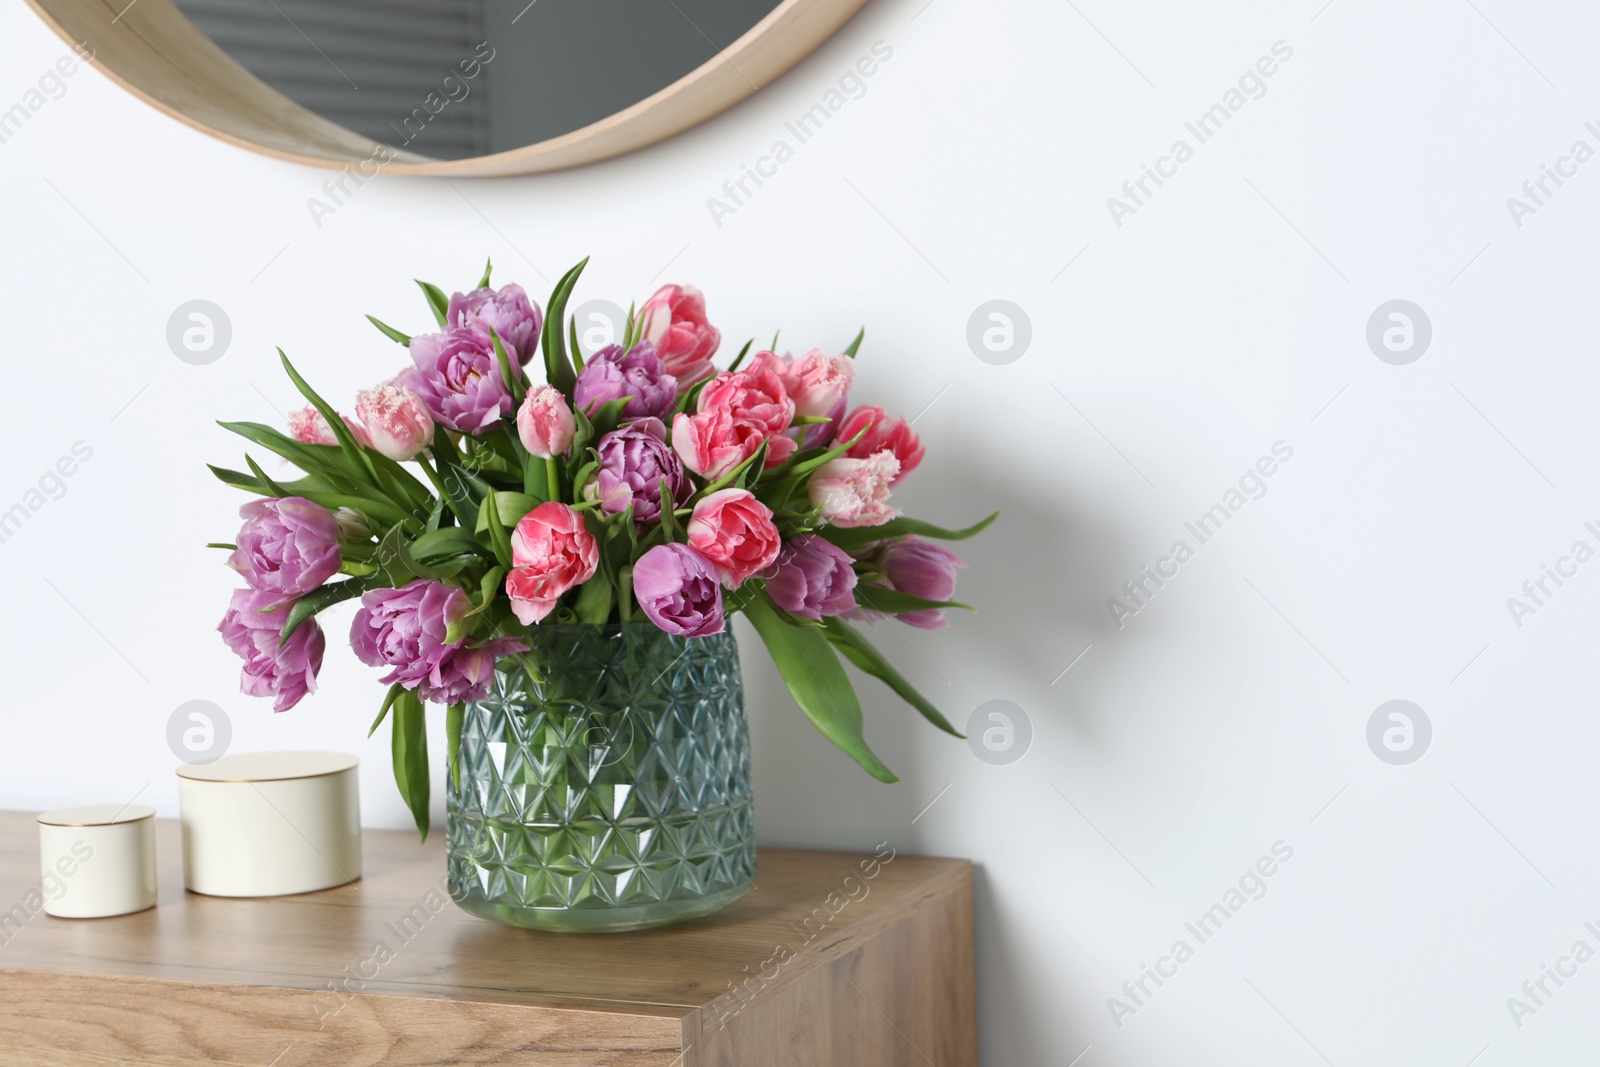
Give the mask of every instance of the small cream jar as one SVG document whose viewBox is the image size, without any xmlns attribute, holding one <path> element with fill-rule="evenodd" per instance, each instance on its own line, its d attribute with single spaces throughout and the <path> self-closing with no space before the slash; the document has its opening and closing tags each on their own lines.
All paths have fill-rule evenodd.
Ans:
<svg viewBox="0 0 1600 1067">
<path fill-rule="evenodd" d="M 153 807 L 106 804 L 62 809 L 38 815 L 41 853 L 41 889 L 46 914 L 63 918 L 98 918 L 134 913 L 153 907 L 158 901 Z"/>
</svg>

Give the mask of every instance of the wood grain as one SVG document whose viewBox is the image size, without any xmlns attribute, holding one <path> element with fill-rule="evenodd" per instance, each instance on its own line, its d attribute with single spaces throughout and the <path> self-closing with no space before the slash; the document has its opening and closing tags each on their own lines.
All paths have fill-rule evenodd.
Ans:
<svg viewBox="0 0 1600 1067">
<path fill-rule="evenodd" d="M 712 117 L 770 83 L 819 46 L 863 6 L 867 0 L 782 0 L 767 16 L 711 60 L 634 105 L 580 129 L 532 145 L 476 158 L 442 161 L 383 147 L 294 103 L 231 59 L 166 0 L 28 0 L 29 5 L 67 44 L 92 48 L 96 66 L 129 92 L 181 122 L 224 141 L 280 159 L 333 169 L 372 164 L 361 172 L 477 176 L 528 174 L 565 168 L 609 158 L 659 141 Z"/>
<path fill-rule="evenodd" d="M 756 889 L 718 916 L 657 930 L 609 935 L 561 935 L 509 928 L 471 917 L 448 902 L 441 834 L 420 847 L 411 833 L 366 830 L 364 879 L 326 892 L 259 900 L 213 899 L 183 891 L 178 826 L 157 820 L 160 902 L 151 912 L 99 920 L 60 920 L 29 911 L 38 889 L 37 830 L 30 814 L 0 812 L 0 1064 L 278 1064 L 499 1064 L 745 1067 L 774 1064 L 971 1067 L 977 1063 L 969 862 L 925 857 L 760 850 Z"/>
</svg>

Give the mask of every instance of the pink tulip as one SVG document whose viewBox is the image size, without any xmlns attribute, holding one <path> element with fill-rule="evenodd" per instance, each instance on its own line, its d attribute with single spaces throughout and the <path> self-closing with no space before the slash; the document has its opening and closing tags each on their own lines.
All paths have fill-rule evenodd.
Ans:
<svg viewBox="0 0 1600 1067">
<path fill-rule="evenodd" d="M 553 501 L 539 505 L 519 521 L 510 539 L 514 566 L 506 580 L 506 591 L 514 614 L 524 626 L 538 623 L 551 613 L 564 593 L 592 578 L 598 564 L 598 543 L 587 530 L 582 516 L 565 503 Z"/>
<path fill-rule="evenodd" d="M 288 419 L 290 433 L 295 439 L 304 443 L 327 445 L 337 445 L 337 440 L 324 416 L 313 406 L 308 405 L 290 413 Z"/>
<path fill-rule="evenodd" d="M 854 361 L 842 355 L 830 356 L 814 349 L 789 364 L 772 352 L 757 353 L 750 370 L 771 370 L 778 374 L 795 406 L 797 416 L 825 417 L 846 396 L 854 380 L 855 368 Z"/>
<path fill-rule="evenodd" d="M 720 332 L 707 322 L 704 296 L 691 286 L 667 285 L 658 290 L 640 309 L 642 338 L 652 343 L 670 374 L 676 378 L 680 392 L 686 392 L 692 385 L 710 375 L 713 370 L 711 360 L 720 343 Z"/>
<path fill-rule="evenodd" d="M 709 481 L 719 479 L 750 457 L 760 445 L 760 436 L 749 432 L 750 424 L 739 425 L 727 408 L 718 408 L 692 415 L 680 413 L 674 419 L 671 436 L 673 448 L 685 467 Z"/>
<path fill-rule="evenodd" d="M 839 527 L 867 527 L 880 525 L 899 515 L 899 510 L 888 504 L 890 485 L 899 471 L 899 462 L 891 451 L 883 450 L 863 459 L 840 457 L 820 467 L 812 476 L 809 483 L 809 499 L 826 521 Z"/>
<path fill-rule="evenodd" d="M 338 446 L 338 442 L 325 417 L 315 407 L 308 405 L 289 414 L 288 421 L 291 436 L 304 443 Z M 371 443 L 363 426 L 345 416 L 344 422 L 359 445 L 370 448 Z"/>
<path fill-rule="evenodd" d="M 735 433 L 741 440 L 753 436 L 769 445 L 763 466 L 770 468 L 783 463 L 797 447 L 797 441 L 784 435 L 792 423 L 796 406 L 788 396 L 781 378 L 771 368 L 765 366 L 755 370 L 719 373 L 701 392 L 698 402 L 699 412 L 725 408 L 732 417 Z M 746 455 L 753 454 L 755 446 L 746 443 Z"/>
<path fill-rule="evenodd" d="M 840 443 L 849 441 L 864 430 L 864 435 L 844 453 L 851 458 L 865 459 L 877 452 L 887 449 L 894 454 L 900 465 L 891 485 L 897 484 L 921 463 L 925 451 L 917 434 L 902 417 L 888 417 L 883 408 L 863 405 L 856 408 L 844 418 L 834 438 Z"/>
<path fill-rule="evenodd" d="M 435 428 L 433 419 L 420 398 L 404 386 L 388 382 L 357 394 L 356 414 L 364 426 L 372 448 L 393 461 L 411 460 L 431 442 Z"/>
<path fill-rule="evenodd" d="M 529 392 L 518 411 L 516 421 L 519 437 L 531 455 L 546 459 L 565 453 L 570 445 L 575 432 L 574 415 L 563 394 L 551 385 L 542 385 Z"/>
<path fill-rule="evenodd" d="M 712 564 L 722 585 L 730 589 L 738 589 L 745 579 L 771 566 L 776 559 L 780 548 L 780 537 L 769 509 L 747 490 L 728 488 L 706 495 L 696 505 L 686 526 L 687 542 Z"/>
</svg>

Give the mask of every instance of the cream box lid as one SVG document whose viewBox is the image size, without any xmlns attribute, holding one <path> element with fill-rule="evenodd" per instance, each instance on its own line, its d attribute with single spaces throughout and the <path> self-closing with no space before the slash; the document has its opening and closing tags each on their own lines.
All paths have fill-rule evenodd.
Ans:
<svg viewBox="0 0 1600 1067">
<path fill-rule="evenodd" d="M 98 804 L 54 810 L 40 814 L 37 818 L 39 824 L 52 826 L 79 827 L 105 826 L 135 822 L 155 817 L 155 808 L 138 805 Z"/>
<path fill-rule="evenodd" d="M 177 768 L 178 777 L 203 782 L 261 782 L 319 777 L 348 771 L 359 765 L 359 758 L 350 754 L 310 751 L 285 751 L 248 753 L 225 756 L 205 765 L 187 765 Z"/>
</svg>

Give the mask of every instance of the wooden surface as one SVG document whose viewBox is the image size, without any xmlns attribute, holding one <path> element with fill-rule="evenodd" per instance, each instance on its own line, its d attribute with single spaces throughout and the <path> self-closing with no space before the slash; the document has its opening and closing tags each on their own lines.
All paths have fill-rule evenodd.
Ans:
<svg viewBox="0 0 1600 1067">
<path fill-rule="evenodd" d="M 94 52 L 96 67 L 134 95 L 197 130 L 280 159 L 336 169 L 373 163 L 377 143 L 324 119 L 288 99 L 233 61 L 167 0 L 28 0 L 29 5 L 69 45 L 85 44 Z M 476 158 L 442 161 L 402 152 L 390 163 L 362 172 L 487 176 L 536 173 L 598 161 L 652 144 L 710 118 L 770 83 L 819 46 L 863 6 L 867 0 L 782 0 L 767 16 L 711 60 L 634 105 L 580 129 L 528 146 Z"/>
<path fill-rule="evenodd" d="M 468 916 L 447 899 L 441 833 L 421 847 L 410 832 L 367 830 L 363 880 L 325 892 L 262 900 L 213 899 L 183 891 L 178 825 L 157 820 L 160 898 L 155 910 L 111 919 L 65 920 L 31 913 L 39 886 L 37 829 L 32 814 L 0 812 L 0 1065 L 213 1064 L 451 1064 L 624 1065 L 628 1067 L 975 1067 L 977 1059 L 970 863 L 898 854 L 883 845 L 880 857 L 762 849 L 755 890 L 722 914 L 673 927 L 630 934 L 558 935 L 510 928 Z"/>
</svg>

